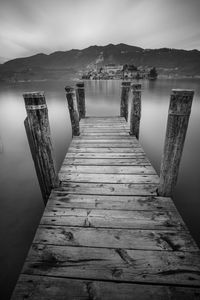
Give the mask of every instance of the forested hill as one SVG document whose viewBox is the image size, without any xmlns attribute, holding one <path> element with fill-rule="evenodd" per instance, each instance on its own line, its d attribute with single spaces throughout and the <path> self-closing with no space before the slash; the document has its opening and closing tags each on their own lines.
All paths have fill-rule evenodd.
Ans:
<svg viewBox="0 0 200 300">
<path fill-rule="evenodd" d="M 33 56 L 22 58 L 13 59 L 1 65 L 0 66 L 0 78 L 8 76 L 13 76 L 13 73 L 18 74 L 32 75 L 37 77 L 37 74 L 50 74 L 55 73 L 57 78 L 59 72 L 73 73 L 84 69 L 89 66 L 97 64 L 101 65 L 110 64 L 118 64 L 122 65 L 127 64 L 133 64 L 138 67 L 138 66 L 151 67 L 155 66 L 161 74 L 171 74 L 191 76 L 200 75 L 200 51 L 196 50 L 189 50 L 191 51 L 165 48 L 155 49 L 145 49 L 124 44 L 118 44 L 116 45 L 110 44 L 106 46 L 91 46 L 82 50 L 74 49 L 67 51 L 59 51 L 49 54 L 49 55 L 41 53 Z"/>
</svg>

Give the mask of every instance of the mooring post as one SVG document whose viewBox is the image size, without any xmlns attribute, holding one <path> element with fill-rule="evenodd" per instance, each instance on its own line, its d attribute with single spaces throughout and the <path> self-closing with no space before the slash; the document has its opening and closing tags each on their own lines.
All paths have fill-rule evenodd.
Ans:
<svg viewBox="0 0 200 300">
<path fill-rule="evenodd" d="M 172 91 L 169 108 L 167 126 L 164 148 L 164 151 L 162 159 L 160 175 L 160 181 L 158 191 L 159 196 L 172 196 L 177 181 L 178 175 L 179 167 L 181 159 L 184 143 L 188 125 L 191 109 L 194 94 L 194 90 L 186 90 L 174 89 Z"/>
<path fill-rule="evenodd" d="M 139 139 L 140 121 L 141 117 L 141 84 L 132 84 L 131 87 L 132 93 L 133 95 L 131 100 L 131 104 L 130 121 L 130 135 L 132 135 L 136 136 L 137 139 Z"/>
<path fill-rule="evenodd" d="M 83 118 L 85 118 L 86 113 L 85 104 L 85 93 L 84 82 L 78 82 L 76 85 L 76 90 L 77 102 L 79 114 L 79 120 Z"/>
<path fill-rule="evenodd" d="M 130 88 L 131 82 L 129 81 L 123 81 L 121 87 L 121 99 L 120 112 L 120 116 L 125 118 L 126 121 L 128 121 L 128 103 Z"/>
<path fill-rule="evenodd" d="M 72 136 L 79 136 L 80 132 L 79 127 L 79 116 L 77 104 L 75 90 L 74 88 L 67 86 L 65 87 L 67 102 L 68 100 L 68 105 L 70 116 L 72 128 Z"/>
<path fill-rule="evenodd" d="M 27 115 L 27 117 L 24 122 L 25 127 L 33 160 L 34 162 L 37 175 L 40 187 L 45 204 L 47 201 L 49 196 L 52 189 L 59 186 L 59 182 L 56 170 L 52 144 L 50 133 L 50 128 L 49 124 L 48 111 L 45 98 L 44 92 L 33 92 L 23 94 Z"/>
</svg>

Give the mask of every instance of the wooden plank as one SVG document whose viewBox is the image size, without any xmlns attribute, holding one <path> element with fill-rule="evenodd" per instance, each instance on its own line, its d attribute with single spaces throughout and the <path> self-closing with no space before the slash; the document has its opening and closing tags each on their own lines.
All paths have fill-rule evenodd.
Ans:
<svg viewBox="0 0 200 300">
<path fill-rule="evenodd" d="M 111 125 L 114 124 L 112 125 L 118 124 L 116 125 L 121 124 L 123 125 L 127 124 L 125 120 L 104 120 L 98 119 L 100 120 L 92 120 L 88 121 L 80 122 L 81 127 L 83 123 L 84 124 L 88 124 L 91 125 L 95 124 L 94 125 L 98 124 L 99 126 L 99 124 L 102 125 L 100 124 L 105 125 L 103 124 L 107 125 Z"/>
<path fill-rule="evenodd" d="M 106 128 L 93 128 L 89 127 L 91 128 L 81 128 L 81 132 L 84 136 L 85 132 L 86 134 L 99 133 L 108 133 L 112 134 L 113 133 L 115 134 L 119 132 L 119 133 L 123 133 L 124 135 L 126 132 L 128 136 L 129 134 L 129 130 L 124 127 L 120 128 L 112 128 L 114 127 Z"/>
<path fill-rule="evenodd" d="M 81 166 L 77 165 L 62 165 L 61 169 L 59 173 L 63 173 L 67 174 L 72 173 L 79 173 L 104 174 L 154 174 L 155 176 L 156 172 L 152 166 L 89 166 L 85 165 Z"/>
<path fill-rule="evenodd" d="M 117 117 L 111 116 L 112 117 L 107 116 L 109 117 L 87 117 L 81 120 L 81 123 L 85 124 L 90 123 L 94 123 L 92 122 L 97 123 L 97 122 L 99 123 L 103 123 L 107 122 L 112 123 L 116 122 L 117 123 L 121 122 L 122 123 L 126 123 L 125 119 L 121 117 Z"/>
<path fill-rule="evenodd" d="M 94 123 L 91 127 L 91 125 L 83 125 L 81 126 L 81 130 L 83 130 L 84 132 L 84 130 L 92 132 L 90 131 L 111 131 L 109 130 L 114 131 L 118 130 L 122 131 L 123 130 L 129 134 L 129 127 L 124 125 L 98 125 L 100 124 L 94 125 Z"/>
<path fill-rule="evenodd" d="M 149 250 L 188 251 L 200 251 L 187 231 L 179 231 L 175 232 L 171 230 L 164 231 L 156 230 L 151 230 L 114 229 L 94 228 L 71 227 L 59 226 L 46 226 L 42 225 L 38 227 L 33 243 L 67 246 L 75 246 L 80 247 L 80 246 L 104 248 L 139 249 Z"/>
<path fill-rule="evenodd" d="M 127 135 L 125 135 L 124 139 L 122 136 L 117 138 L 118 137 L 114 136 L 111 141 L 110 137 L 106 136 L 100 137 L 102 136 L 95 137 L 97 138 L 93 137 L 89 138 L 87 135 L 87 137 L 81 136 L 77 137 L 73 137 L 72 143 L 80 142 L 84 142 L 84 140 L 89 141 L 90 143 L 94 142 L 96 143 L 100 142 L 107 143 L 118 143 L 120 142 L 119 139 L 122 140 L 123 140 L 124 143 L 132 143 L 134 145 L 140 145 L 141 148 L 141 146 L 138 141 L 134 138 L 131 137 Z"/>
<path fill-rule="evenodd" d="M 200 286 L 200 257 L 199 252 L 160 251 L 113 249 L 82 247 L 70 247 L 39 244 L 33 244 L 29 252 L 28 258 L 24 265 L 22 272 L 24 274 L 53 276 L 90 279 L 118 281 L 123 282 L 134 282 L 179 285 Z"/>
<path fill-rule="evenodd" d="M 146 174 L 141 174 L 143 175 L 137 174 L 102 174 L 96 173 L 92 174 L 84 173 L 59 173 L 59 177 L 61 181 L 69 182 L 73 182 L 98 183 L 122 183 L 126 184 L 131 183 L 153 183 L 157 184 L 159 183 L 159 179 L 158 175 Z"/>
<path fill-rule="evenodd" d="M 170 230 L 184 229 L 185 225 L 177 212 L 178 211 L 169 211 L 171 212 L 163 211 L 142 211 L 112 210 L 100 210 L 92 209 L 92 210 L 68 208 L 59 207 L 55 208 L 48 206 L 45 210 L 40 224 L 46 225 L 73 226 L 78 226 L 98 228 L 98 227 L 109 228 L 115 228 L 138 229 L 150 229 L 148 230 L 162 229 L 166 230 L 170 228 Z"/>
<path fill-rule="evenodd" d="M 89 133 L 85 132 L 82 132 L 80 137 L 87 137 L 85 138 L 89 137 L 92 138 L 92 137 L 96 138 L 104 136 L 108 136 L 112 138 L 116 138 L 115 137 L 119 138 L 121 137 L 128 138 L 129 136 L 125 131 L 119 132 L 104 132 L 100 131 L 102 132 L 93 132 Z"/>
<path fill-rule="evenodd" d="M 92 128 L 97 129 L 106 128 L 104 129 L 115 128 L 113 129 L 119 128 L 120 130 L 120 128 L 124 129 L 124 128 L 128 130 L 129 128 L 129 127 L 126 122 L 126 124 L 117 123 L 107 124 L 98 123 L 94 124 L 93 122 L 92 127 Z M 81 128 L 86 129 L 91 129 L 91 124 L 81 124 Z"/>
<path fill-rule="evenodd" d="M 108 141 L 92 141 L 88 140 L 84 141 L 79 140 L 81 141 L 72 141 L 70 148 L 71 147 L 77 147 L 94 148 L 107 148 L 112 147 L 112 149 L 116 148 L 120 148 L 124 149 L 125 152 L 128 147 L 128 149 L 132 147 L 134 149 L 138 148 L 141 149 L 141 146 L 131 141 L 129 143 L 129 141 L 121 143 L 120 141 L 112 141 L 108 140 Z"/>
<path fill-rule="evenodd" d="M 33 300 L 44 299 L 42 300 L 57 299 L 62 300 L 66 299 L 83 300 L 94 299 L 112 300 L 110 299 L 119 300 L 131 300 L 135 299 L 140 300 L 151 300 L 149 299 L 158 300 L 179 300 L 177 299 L 186 300 L 199 300 L 200 296 L 200 291 L 198 287 L 189 287 L 167 286 L 155 285 L 135 284 L 115 282 L 97 281 L 63 278 L 43 276 L 21 275 L 19 279 L 17 287 L 14 292 L 12 300 L 19 300 L 26 299 Z"/>
<path fill-rule="evenodd" d="M 66 158 L 80 158 L 93 159 L 91 158 L 100 159 L 105 159 L 114 158 L 118 159 L 123 158 L 133 159 L 138 157 L 145 158 L 146 158 L 145 154 L 140 152 L 128 153 L 124 152 L 116 153 L 97 153 L 99 152 L 93 153 L 80 153 L 74 152 L 76 153 L 69 152 L 68 154 L 67 152 Z"/>
<path fill-rule="evenodd" d="M 94 183 L 67 183 L 63 182 L 61 186 L 63 187 L 59 188 L 60 193 L 62 191 L 74 194 L 78 193 L 78 194 L 109 195 L 125 195 L 123 196 L 129 195 L 136 196 L 157 195 L 157 184 L 110 184 L 100 183 L 102 184 Z"/>
<path fill-rule="evenodd" d="M 69 208 L 103 209 L 109 209 L 116 210 L 114 209 L 121 210 L 119 209 L 126 210 L 146 210 L 151 211 L 176 210 L 173 201 L 169 198 L 165 197 L 147 196 L 116 196 L 90 195 L 72 194 L 56 191 L 52 191 L 51 195 L 48 202 L 47 207 L 49 206 Z"/>
<path fill-rule="evenodd" d="M 98 166 L 112 166 L 110 165 L 117 166 L 144 166 L 151 165 L 148 159 L 143 157 L 139 157 L 138 158 L 134 158 L 130 159 L 126 158 L 115 159 L 117 158 L 101 159 L 95 159 L 73 158 L 65 158 L 63 164 L 64 165 L 84 165 L 91 166 L 89 165 Z"/>
<path fill-rule="evenodd" d="M 98 150 L 97 147 L 90 147 L 70 146 L 68 149 L 68 153 L 91 153 L 95 152 L 100 153 L 143 153 L 144 155 L 144 151 L 142 148 L 138 147 L 135 148 L 135 147 L 124 148 L 120 147 L 116 148 L 118 147 L 112 148 L 114 147 L 98 147 Z"/>
<path fill-rule="evenodd" d="M 104 140 L 109 141 L 110 139 L 120 141 L 118 140 L 127 141 L 134 141 L 136 143 L 138 142 L 132 137 L 125 134 L 117 136 L 118 135 L 107 134 L 109 135 L 103 134 L 97 136 L 96 135 L 92 136 L 88 135 L 81 135 L 77 137 L 74 136 L 73 139 L 73 141 L 80 140 Z"/>
</svg>

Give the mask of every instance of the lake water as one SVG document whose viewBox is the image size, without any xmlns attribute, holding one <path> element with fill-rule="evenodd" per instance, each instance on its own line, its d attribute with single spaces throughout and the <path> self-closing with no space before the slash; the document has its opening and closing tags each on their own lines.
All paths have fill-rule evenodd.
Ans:
<svg viewBox="0 0 200 300">
<path fill-rule="evenodd" d="M 49 114 L 52 137 L 58 171 L 71 140 L 71 128 L 64 89 L 65 84 L 75 84 L 71 82 L 36 82 L 8 85 L 0 85 L 0 224 L 0 258 L 1 262 L 0 275 L 0 299 L 8 299 L 19 273 L 43 211 L 44 207 L 28 144 L 23 122 L 26 116 L 22 93 L 35 90 L 45 91 Z M 141 82 L 143 87 L 142 96 L 142 114 L 140 136 L 140 141 L 155 169 L 159 172 L 164 142 L 170 94 L 172 88 L 195 89 L 195 94 L 180 170 L 178 182 L 174 196 L 174 202 L 196 241 L 200 246 L 200 237 L 199 233 L 200 223 L 200 186 L 199 182 L 200 174 L 200 137 L 199 133 L 200 125 L 200 80 L 195 79 L 161 80 L 153 82 L 145 81 Z M 108 115 L 119 115 L 120 103 L 120 89 L 121 81 L 85 81 L 87 115 L 103 116 Z"/>
</svg>

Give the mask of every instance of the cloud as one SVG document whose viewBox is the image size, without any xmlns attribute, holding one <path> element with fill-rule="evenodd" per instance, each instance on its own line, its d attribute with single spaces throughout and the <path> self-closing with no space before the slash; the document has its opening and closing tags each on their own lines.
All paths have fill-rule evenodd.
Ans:
<svg viewBox="0 0 200 300">
<path fill-rule="evenodd" d="M 195 37 L 200 33 L 199 15 L 200 1 L 196 0 L 157 0 L 69 0 L 2 0 L 0 6 L 0 40 L 1 56 L 11 57 L 29 55 L 39 52 L 44 52 L 48 53 L 58 50 L 67 50 L 73 48 L 83 48 L 93 44 L 103 45 L 110 43 L 118 43 L 122 42 L 147 48 L 154 47 L 152 48 L 168 46 L 171 47 L 195 48 L 195 45 L 199 47 L 199 43 Z"/>
</svg>

